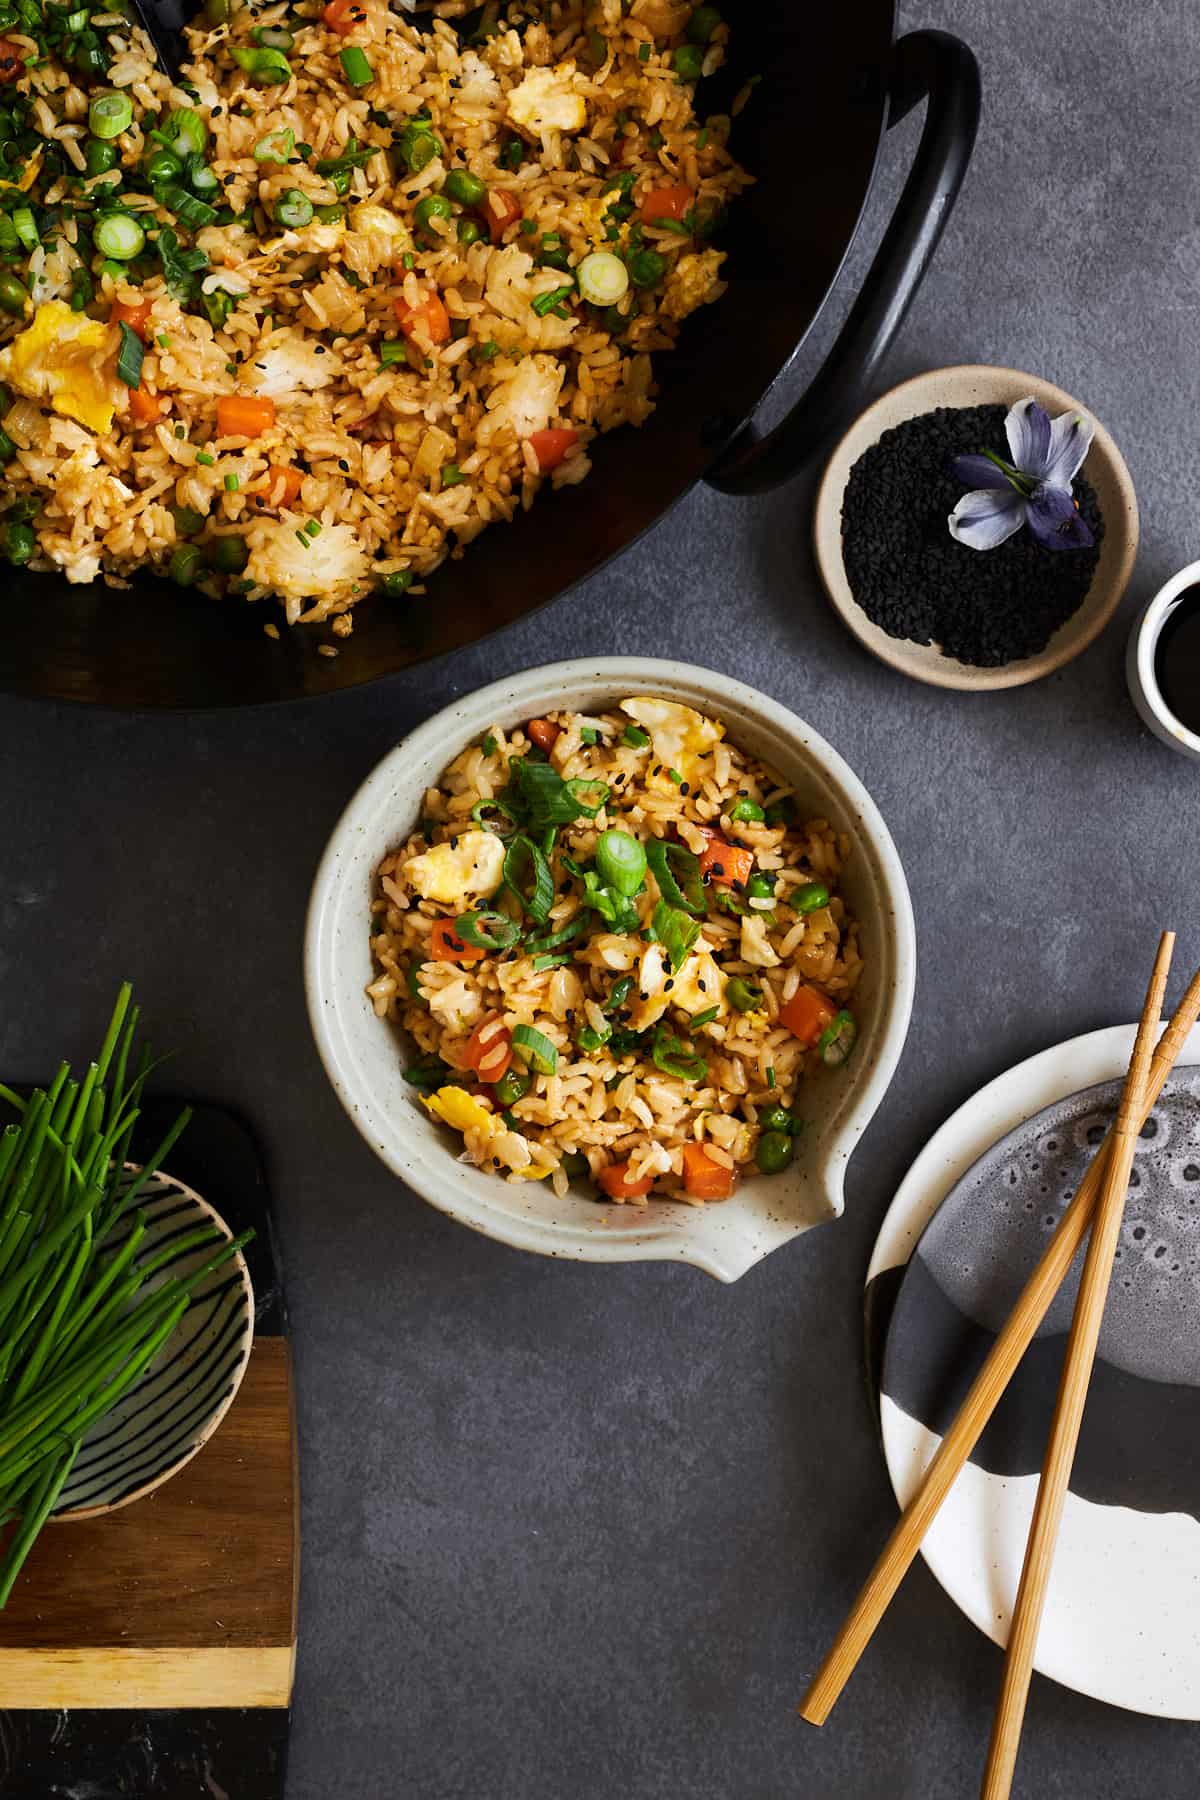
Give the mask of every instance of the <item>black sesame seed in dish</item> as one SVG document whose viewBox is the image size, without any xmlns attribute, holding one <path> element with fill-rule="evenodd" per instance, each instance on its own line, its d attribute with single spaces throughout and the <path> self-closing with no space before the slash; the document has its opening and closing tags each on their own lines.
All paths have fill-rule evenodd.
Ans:
<svg viewBox="0 0 1200 1800">
<path fill-rule="evenodd" d="M 995 547 L 982 552 L 951 536 L 947 521 L 963 499 L 966 483 L 954 470 L 955 459 L 996 453 L 1006 458 L 1007 407 L 994 405 L 934 409 L 888 430 L 856 462 L 849 475 L 842 505 L 842 554 L 847 579 L 858 606 L 890 637 L 935 645 L 947 656 L 977 667 L 994 668 L 1037 655 L 1084 602 L 1096 572 L 1104 526 L 1095 491 L 1080 473 L 1069 487 L 1090 543 L 1067 549 L 1049 548 L 1028 529 L 1020 529 Z"/>
</svg>

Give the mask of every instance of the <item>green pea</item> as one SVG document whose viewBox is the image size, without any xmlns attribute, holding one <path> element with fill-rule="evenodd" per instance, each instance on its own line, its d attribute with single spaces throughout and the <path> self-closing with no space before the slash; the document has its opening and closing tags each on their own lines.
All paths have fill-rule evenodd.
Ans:
<svg viewBox="0 0 1200 1800">
<path fill-rule="evenodd" d="M 765 816 L 763 808 L 755 802 L 744 796 L 739 798 L 728 814 L 732 822 L 762 822 Z"/>
<path fill-rule="evenodd" d="M 765 822 L 772 827 L 789 826 L 793 823 L 795 815 L 794 803 L 791 796 L 785 796 L 770 805 L 765 812 Z"/>
<path fill-rule="evenodd" d="M 495 1086 L 496 1102 L 503 1108 L 511 1107 L 528 1093 L 532 1085 L 532 1076 L 526 1071 L 513 1065 L 509 1069 Z"/>
<path fill-rule="evenodd" d="M 588 1026 L 580 1029 L 576 1039 L 579 1049 L 586 1054 L 593 1054 L 605 1045 L 612 1036 L 612 1027 L 606 1027 L 601 1033 Z"/>
<path fill-rule="evenodd" d="M 0 465 L 4 465 L 13 460 L 17 452 L 17 446 L 8 434 L 0 427 Z"/>
<path fill-rule="evenodd" d="M 0 308 L 13 316 L 23 316 L 29 306 L 29 293 L 18 277 L 6 271 L 0 274 Z"/>
<path fill-rule="evenodd" d="M 458 241 L 466 246 L 480 241 L 483 236 L 483 228 L 479 221 L 467 216 L 459 217 L 456 230 Z"/>
<path fill-rule="evenodd" d="M 106 173 L 116 168 L 120 160 L 120 153 L 116 144 L 110 141 L 90 137 L 85 147 L 85 163 L 87 175 L 92 176 Z"/>
<path fill-rule="evenodd" d="M 152 184 L 174 180 L 182 174 L 182 162 L 170 150 L 159 148 L 147 157 L 143 165 L 143 171 L 147 180 Z"/>
<path fill-rule="evenodd" d="M 760 1007 L 763 1000 L 763 992 L 761 988 L 756 987 L 741 977 L 734 977 L 728 981 L 725 992 L 727 1001 L 739 1012 L 750 1012 Z"/>
<path fill-rule="evenodd" d="M 614 887 L 620 895 L 629 897 L 637 893 L 645 878 L 647 863 L 646 851 L 640 841 L 627 832 L 615 829 L 604 832 L 597 841 L 595 857 L 597 870 L 604 885 Z"/>
<path fill-rule="evenodd" d="M 590 1166 L 586 1157 L 581 1152 L 566 1152 L 561 1159 L 561 1166 L 568 1177 L 573 1179 L 590 1173 Z"/>
<path fill-rule="evenodd" d="M 787 1109 L 776 1104 L 759 1112 L 758 1124 L 764 1133 L 790 1133 L 792 1118 Z"/>
<path fill-rule="evenodd" d="M 673 66 L 680 79 L 688 82 L 698 80 L 702 72 L 704 57 L 702 49 L 695 44 L 685 43 L 675 50 L 672 60 Z"/>
<path fill-rule="evenodd" d="M 455 169 L 448 174 L 444 183 L 444 193 L 452 199 L 467 207 L 478 207 L 487 195 L 487 185 L 481 178 L 467 170 Z"/>
<path fill-rule="evenodd" d="M 23 566 L 29 562 L 36 548 L 36 539 L 34 531 L 27 523 L 11 522 L 5 527 L 4 546 L 9 562 L 16 566 Z"/>
<path fill-rule="evenodd" d="M 225 574 L 240 574 L 246 567 L 248 560 L 248 550 L 243 538 L 236 534 L 227 534 L 217 538 L 210 544 L 210 562 L 215 571 Z"/>
<path fill-rule="evenodd" d="M 405 593 L 412 584 L 413 578 L 413 573 L 411 569 L 402 569 L 391 572 L 384 576 L 381 584 L 383 592 L 390 597 L 397 597 Z"/>
<path fill-rule="evenodd" d="M 746 895 L 748 899 L 767 899 L 774 896 L 776 877 L 765 872 L 756 872 L 749 878 L 746 888 Z"/>
<path fill-rule="evenodd" d="M 201 551 L 194 544 L 185 544 L 176 548 L 167 566 L 168 577 L 181 586 L 188 586 L 195 582 L 203 571 L 204 559 Z"/>
<path fill-rule="evenodd" d="M 697 45 L 704 45 L 709 42 L 722 21 L 720 11 L 715 6 L 701 5 L 696 7 L 692 13 L 687 26 L 686 35 L 690 42 Z"/>
<path fill-rule="evenodd" d="M 831 892 L 825 884 L 818 882 L 811 882 L 796 889 L 791 898 L 791 905 L 803 915 L 828 905 Z"/>
<path fill-rule="evenodd" d="M 663 279 L 667 267 L 666 258 L 654 250 L 643 250 L 636 253 L 629 259 L 628 266 L 631 279 L 636 287 L 645 288 L 653 286 Z"/>
<path fill-rule="evenodd" d="M 788 1167 L 794 1156 L 794 1144 L 790 1134 L 774 1130 L 766 1132 L 759 1140 L 756 1151 L 756 1163 L 762 1173 L 770 1175 L 780 1173 Z"/>
<path fill-rule="evenodd" d="M 453 218 L 453 206 L 443 195 L 434 194 L 425 196 L 417 204 L 414 217 L 418 226 L 427 229 L 434 218 L 447 219 Z"/>
</svg>

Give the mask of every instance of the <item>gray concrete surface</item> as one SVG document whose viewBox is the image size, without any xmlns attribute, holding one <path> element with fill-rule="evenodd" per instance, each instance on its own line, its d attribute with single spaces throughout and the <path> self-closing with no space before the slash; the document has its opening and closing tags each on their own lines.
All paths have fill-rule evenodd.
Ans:
<svg viewBox="0 0 1200 1800">
<path fill-rule="evenodd" d="M 969 186 L 888 375 L 963 360 L 1004 361 L 1049 375 L 1095 408 L 1123 445 L 1144 505 L 1143 555 L 1121 619 L 1061 676 L 1016 693 L 964 698 L 911 686 L 859 653 L 820 598 L 807 549 L 811 480 L 749 505 L 698 492 L 614 570 L 540 619 L 454 662 L 354 697 L 285 715 L 132 722 L 6 702 L 0 705 L 0 1069 L 27 1074 L 90 1044 L 117 977 L 128 974 L 182 1045 L 171 1082 L 239 1104 L 255 1121 L 273 1161 L 296 1337 L 305 1490 L 302 1626 L 289 1800 L 944 1800 L 975 1792 L 1000 1661 L 918 1566 L 840 1708 L 820 1735 L 795 1721 L 792 1706 L 894 1515 L 861 1376 L 860 1287 L 874 1233 L 899 1177 L 932 1129 L 979 1084 L 1049 1041 L 1133 1015 L 1159 923 L 1179 927 L 1181 969 L 1200 961 L 1196 771 L 1143 734 L 1125 697 L 1121 663 L 1130 614 L 1169 571 L 1197 554 L 1195 351 L 1200 334 L 1200 147 L 1193 126 L 1198 41 L 1188 0 L 1089 0 L 1051 16 L 1036 1 L 933 0 L 906 21 L 957 28 L 982 57 L 988 114 Z M 686 656 L 760 685 L 816 725 L 860 772 L 894 831 L 913 889 L 922 954 L 914 1026 L 898 1078 L 852 1166 L 845 1220 L 783 1251 L 728 1290 L 678 1267 L 588 1268 L 543 1263 L 466 1234 L 398 1187 L 366 1151 L 328 1089 L 309 1041 L 298 972 L 306 889 L 322 844 L 346 796 L 402 731 L 456 693 L 536 660 L 614 649 Z M 1036 1679 L 1018 1791 L 1032 1800 L 1192 1800 L 1198 1732 L 1104 1709 Z M 903 128 L 872 202 L 867 239 L 884 218 L 913 129 Z"/>
</svg>

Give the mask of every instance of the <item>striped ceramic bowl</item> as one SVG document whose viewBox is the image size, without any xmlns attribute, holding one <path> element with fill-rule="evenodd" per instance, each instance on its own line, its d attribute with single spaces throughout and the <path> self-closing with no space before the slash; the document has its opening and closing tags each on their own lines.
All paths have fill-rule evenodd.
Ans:
<svg viewBox="0 0 1200 1800">
<path fill-rule="evenodd" d="M 252 1348 L 254 1320 L 253 1292 L 245 1260 L 240 1252 L 200 1282 L 184 1315 L 141 1379 L 87 1435 L 52 1517 L 60 1521 L 89 1519 L 147 1495 L 182 1468 L 215 1432 L 235 1398 Z M 137 1204 L 147 1224 L 138 1260 L 155 1258 L 202 1224 L 213 1224 L 227 1240 L 233 1235 L 214 1209 L 192 1189 L 162 1172 L 149 1180 Z M 212 1246 L 186 1249 L 156 1272 L 141 1291 L 144 1296 L 171 1276 L 185 1277 L 209 1258 Z"/>
</svg>

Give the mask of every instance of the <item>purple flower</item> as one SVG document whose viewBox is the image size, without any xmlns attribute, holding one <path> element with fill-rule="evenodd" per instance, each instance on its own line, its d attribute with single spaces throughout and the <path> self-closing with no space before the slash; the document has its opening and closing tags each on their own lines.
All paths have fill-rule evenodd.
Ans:
<svg viewBox="0 0 1200 1800">
<path fill-rule="evenodd" d="M 991 452 L 956 457 L 952 467 L 957 478 L 973 487 L 958 503 L 948 520 L 951 536 L 972 548 L 983 551 L 999 546 L 1026 524 L 1043 547 L 1059 550 L 1090 546 L 1095 539 L 1079 514 L 1072 496 L 1072 483 L 1086 457 L 1094 435 L 1094 424 L 1079 413 L 1064 414 L 1053 420 L 1031 396 L 1016 403 L 1006 417 L 1006 432 L 1013 462 L 1009 463 Z"/>
</svg>

